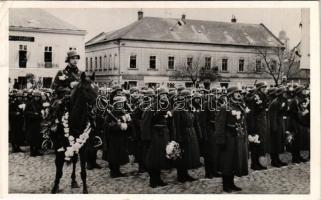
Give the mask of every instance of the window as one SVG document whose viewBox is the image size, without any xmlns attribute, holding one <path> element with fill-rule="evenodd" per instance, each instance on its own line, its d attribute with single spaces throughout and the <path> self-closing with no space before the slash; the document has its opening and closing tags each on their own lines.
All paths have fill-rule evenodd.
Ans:
<svg viewBox="0 0 321 200">
<path fill-rule="evenodd" d="M 46 88 L 50 88 L 52 83 L 52 78 L 50 77 L 43 77 L 43 87 Z"/>
<path fill-rule="evenodd" d="M 113 64 L 113 68 L 116 69 L 117 69 L 116 64 L 117 58 L 117 54 L 114 54 Z"/>
<path fill-rule="evenodd" d="M 104 58 L 104 71 L 106 71 L 108 66 L 107 65 L 107 55 L 105 55 Z"/>
<path fill-rule="evenodd" d="M 46 69 L 47 68 L 51 68 L 52 66 L 52 47 L 50 46 L 46 46 L 44 50 L 45 50 L 44 55 L 44 59 Z"/>
<path fill-rule="evenodd" d="M 169 56 L 168 59 L 168 69 L 170 70 L 174 70 L 175 58 L 173 56 Z"/>
<path fill-rule="evenodd" d="M 262 65 L 261 60 L 257 59 L 256 62 L 256 72 L 260 72 L 261 70 Z"/>
<path fill-rule="evenodd" d="M 220 87 L 223 88 L 227 89 L 229 85 L 229 83 L 220 83 Z"/>
<path fill-rule="evenodd" d="M 99 71 L 103 70 L 102 69 L 102 57 L 100 55 L 99 60 Z"/>
<path fill-rule="evenodd" d="M 276 68 L 277 64 L 276 60 L 272 60 L 271 65 L 271 71 L 274 72 L 276 71 Z"/>
<path fill-rule="evenodd" d="M 86 57 L 86 71 L 88 71 L 88 57 Z"/>
<path fill-rule="evenodd" d="M 150 69 L 156 69 L 156 56 L 150 56 L 150 67 L 149 65 Z"/>
<path fill-rule="evenodd" d="M 228 59 L 222 59 L 222 70 L 223 72 L 227 72 L 228 70 Z"/>
<path fill-rule="evenodd" d="M 137 85 L 137 81 L 130 81 L 128 82 L 129 88 L 136 87 Z"/>
<path fill-rule="evenodd" d="M 19 45 L 19 68 L 26 68 L 27 62 L 27 45 Z"/>
<path fill-rule="evenodd" d="M 97 69 L 97 57 L 95 57 L 95 67 L 94 71 L 98 70 Z"/>
<path fill-rule="evenodd" d="M 136 55 L 131 55 L 130 58 L 130 68 L 135 69 L 136 67 Z"/>
<path fill-rule="evenodd" d="M 239 62 L 239 70 L 237 71 L 241 72 L 244 72 L 244 59 L 240 59 Z"/>
<path fill-rule="evenodd" d="M 112 56 L 110 53 L 108 63 L 108 69 L 112 70 Z"/>
<path fill-rule="evenodd" d="M 188 56 L 187 61 L 186 65 L 187 63 L 187 67 L 192 67 L 193 61 L 193 57 L 189 57 Z"/>
<path fill-rule="evenodd" d="M 92 59 L 91 57 L 90 59 L 90 71 L 92 71 L 93 64 Z"/>
<path fill-rule="evenodd" d="M 205 57 L 205 69 L 210 69 L 211 67 L 211 57 Z"/>
</svg>

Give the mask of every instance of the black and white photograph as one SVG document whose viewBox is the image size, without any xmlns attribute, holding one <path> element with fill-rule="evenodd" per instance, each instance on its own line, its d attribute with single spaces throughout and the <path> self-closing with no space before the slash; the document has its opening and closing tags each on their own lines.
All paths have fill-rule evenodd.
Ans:
<svg viewBox="0 0 321 200">
<path fill-rule="evenodd" d="M 28 6 L 8 7 L 8 36 L 8 72 L 6 92 L 8 98 L 7 129 L 8 181 L 8 194 L 220 194 L 290 194 L 311 195 L 311 172 L 313 155 L 320 156 L 320 152 L 314 155 L 311 145 L 313 138 L 319 139 L 320 131 L 312 130 L 310 116 L 313 112 L 310 97 L 316 89 L 311 86 L 312 68 L 320 68 L 312 64 L 311 56 L 317 56 L 311 47 L 312 17 L 312 6 L 278 7 L 274 6 L 224 7 L 211 5 L 207 7 L 176 5 L 154 7 L 148 6 L 109 7 L 96 2 L 95 6 L 82 7 Z M 320 162 L 313 170 L 320 170 Z"/>
</svg>

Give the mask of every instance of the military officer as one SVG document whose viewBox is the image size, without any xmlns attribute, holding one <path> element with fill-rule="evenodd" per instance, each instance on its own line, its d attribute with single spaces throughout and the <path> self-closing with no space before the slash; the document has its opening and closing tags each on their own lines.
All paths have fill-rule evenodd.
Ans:
<svg viewBox="0 0 321 200">
<path fill-rule="evenodd" d="M 223 180 L 223 191 L 230 193 L 230 192 L 235 191 L 240 191 L 241 189 L 234 184 L 234 176 L 243 176 L 248 175 L 248 143 L 247 134 L 245 126 L 245 122 L 244 118 L 245 114 L 245 108 L 243 104 L 242 105 L 240 90 L 236 87 L 230 87 L 227 91 L 228 100 L 228 104 L 222 106 L 216 118 L 215 130 L 216 132 L 216 142 L 219 146 L 220 150 L 220 168 L 222 172 Z"/>
</svg>

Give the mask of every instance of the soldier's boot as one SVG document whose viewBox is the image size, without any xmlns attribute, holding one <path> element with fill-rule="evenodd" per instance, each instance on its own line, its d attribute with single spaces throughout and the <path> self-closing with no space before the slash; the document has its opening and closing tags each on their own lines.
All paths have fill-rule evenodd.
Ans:
<svg viewBox="0 0 321 200">
<path fill-rule="evenodd" d="M 142 173 L 146 172 L 146 169 L 143 163 L 139 163 L 138 166 L 139 164 L 138 169 L 138 173 Z"/>
<path fill-rule="evenodd" d="M 181 169 L 178 171 L 181 171 L 177 174 L 179 175 L 178 177 L 178 181 L 181 182 L 192 182 L 198 180 L 194 178 L 189 175 L 187 169 Z"/>
<path fill-rule="evenodd" d="M 279 161 L 278 156 L 278 154 L 271 154 L 271 165 L 278 168 L 282 166 Z"/>
<path fill-rule="evenodd" d="M 156 172 L 153 170 L 148 170 L 148 173 L 150 177 L 149 184 L 150 187 L 155 188 L 159 186 L 159 182 L 158 184 L 159 181 L 157 176 L 157 172 Z"/>
<path fill-rule="evenodd" d="M 292 163 L 301 163 L 302 162 L 300 158 L 300 155 L 298 151 L 293 151 L 292 154 Z"/>
<path fill-rule="evenodd" d="M 241 188 L 236 186 L 234 182 L 234 175 L 230 176 L 229 175 L 229 180 L 230 188 L 235 191 L 241 191 L 242 189 Z"/>
<path fill-rule="evenodd" d="M 117 173 L 117 170 L 114 164 L 110 163 L 109 164 L 110 174 L 111 178 L 118 178 L 119 177 Z"/>
<path fill-rule="evenodd" d="M 251 169 L 256 170 L 263 170 L 267 169 L 267 168 L 260 165 L 259 160 L 259 156 L 258 152 L 254 151 L 252 152 L 251 153 Z"/>
<path fill-rule="evenodd" d="M 282 166 L 287 166 L 288 164 L 287 163 L 280 160 L 279 154 L 277 154 L 277 162 Z"/>
<path fill-rule="evenodd" d="M 127 175 L 126 174 L 121 172 L 120 169 L 120 165 L 116 165 L 115 168 L 119 177 L 126 177 Z"/>
<path fill-rule="evenodd" d="M 164 187 L 162 186 L 167 186 L 168 184 L 164 182 L 161 178 L 161 173 L 158 169 L 158 171 L 155 171 L 156 179 L 157 177 L 157 182 L 158 186 Z"/>
<path fill-rule="evenodd" d="M 16 144 L 12 144 L 12 153 L 24 152 L 20 147 L 20 146 Z"/>
<path fill-rule="evenodd" d="M 97 150 L 93 150 L 92 153 L 92 161 L 91 159 L 93 167 L 97 169 L 101 169 L 102 168 L 97 162 Z"/>
<path fill-rule="evenodd" d="M 215 177 L 214 176 L 212 172 L 210 164 L 209 165 L 208 160 L 207 162 L 205 158 L 204 160 L 205 164 L 204 169 L 205 167 L 205 178 L 211 179 Z"/>
<path fill-rule="evenodd" d="M 35 152 L 36 156 L 43 156 L 43 153 L 40 152 L 38 147 L 35 147 Z"/>
<path fill-rule="evenodd" d="M 232 191 L 232 190 L 229 183 L 229 177 L 225 175 L 222 176 L 223 186 L 223 191 L 229 193 L 233 192 Z"/>
<path fill-rule="evenodd" d="M 37 156 L 35 149 L 35 147 L 34 146 L 30 146 L 30 156 L 33 157 Z"/>
</svg>

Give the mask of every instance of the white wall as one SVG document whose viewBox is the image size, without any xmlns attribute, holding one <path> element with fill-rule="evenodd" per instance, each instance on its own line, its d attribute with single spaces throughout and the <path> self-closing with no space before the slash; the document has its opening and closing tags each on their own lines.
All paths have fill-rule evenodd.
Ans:
<svg viewBox="0 0 321 200">
<path fill-rule="evenodd" d="M 109 78 L 116 75 L 134 75 L 144 76 L 144 82 L 152 82 L 152 81 L 161 83 L 164 82 L 172 82 L 167 79 L 174 73 L 168 69 L 168 56 L 175 56 L 175 67 L 176 67 L 185 63 L 188 56 L 193 56 L 195 61 L 196 57 L 200 57 L 201 61 L 205 63 L 205 57 L 212 57 L 212 67 L 217 66 L 221 70 L 222 61 L 223 57 L 228 59 L 228 73 L 220 73 L 226 78 L 230 78 L 232 83 L 234 79 L 248 84 L 253 82 L 257 79 L 263 79 L 268 80 L 270 77 L 265 74 L 255 72 L 255 61 L 257 57 L 257 52 L 255 49 L 247 47 L 242 47 L 215 45 L 193 44 L 166 43 L 162 42 L 148 42 L 128 41 L 122 40 L 119 47 L 117 43 L 107 43 L 86 48 L 86 58 L 94 57 L 98 56 L 119 54 L 120 50 L 120 60 L 119 66 L 116 60 L 117 70 L 113 70 L 98 72 L 95 73 Z M 156 56 L 156 70 L 149 70 L 149 56 Z M 136 54 L 136 63 L 137 69 L 129 69 L 130 55 Z M 239 64 L 239 59 L 244 59 L 244 72 L 242 73 L 238 72 Z M 119 73 L 118 65 L 121 69 Z M 143 81 L 138 80 L 138 83 Z"/>
<path fill-rule="evenodd" d="M 13 79 L 26 73 L 32 73 L 36 76 L 42 76 L 48 74 L 48 77 L 53 76 L 59 69 L 63 69 L 66 65 L 65 60 L 66 54 L 70 47 L 76 48 L 78 53 L 80 54 L 80 58 L 78 66 L 80 70 L 85 70 L 85 58 L 84 39 L 84 35 L 77 35 L 61 34 L 47 33 L 27 32 L 9 31 L 9 36 L 26 36 L 35 38 L 35 42 L 13 41 L 9 41 L 9 75 L 13 83 Z M 52 46 L 52 63 L 57 64 L 57 68 L 49 69 L 45 68 L 40 64 L 44 64 L 44 50 L 45 46 Z M 27 68 L 23 69 L 19 68 L 19 45 L 27 45 L 28 57 Z"/>
</svg>

